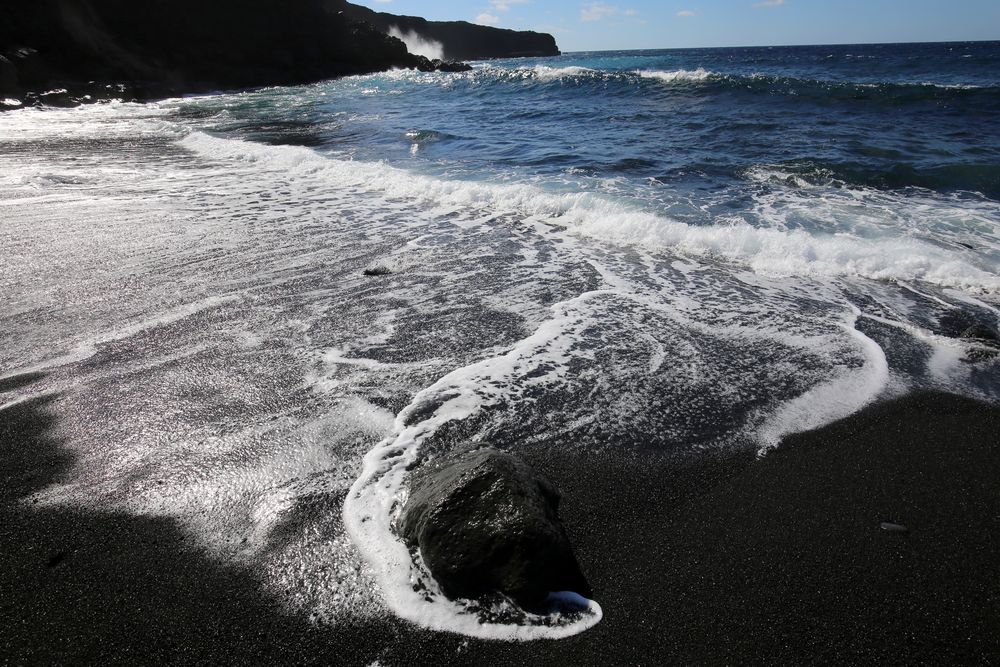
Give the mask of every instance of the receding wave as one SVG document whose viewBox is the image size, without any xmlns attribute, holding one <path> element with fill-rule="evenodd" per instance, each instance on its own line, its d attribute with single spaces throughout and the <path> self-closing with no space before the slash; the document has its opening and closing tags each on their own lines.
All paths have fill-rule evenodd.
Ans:
<svg viewBox="0 0 1000 667">
<path fill-rule="evenodd" d="M 296 172 L 304 178 L 318 178 L 336 187 L 355 188 L 428 206 L 486 214 L 534 218 L 565 229 L 571 233 L 621 245 L 658 250 L 670 250 L 742 263 L 761 274 L 782 275 L 857 276 L 881 280 L 925 281 L 937 285 L 992 292 L 1000 291 L 1000 276 L 973 266 L 951 251 L 910 237 L 869 239 L 845 235 L 814 235 L 806 231 L 754 226 L 741 220 L 706 226 L 692 225 L 642 209 L 629 202 L 590 192 L 555 193 L 529 183 L 509 184 L 435 178 L 419 175 L 383 164 L 333 159 L 304 147 L 268 146 L 193 132 L 181 140 L 182 145 L 209 158 L 258 163 L 262 168 Z"/>
<path fill-rule="evenodd" d="M 666 83 L 689 82 L 695 82 L 704 81 L 714 76 L 719 76 L 702 68 L 691 71 L 687 70 L 663 71 L 651 70 L 638 72 L 639 76 L 646 79 L 654 79 Z"/>
</svg>

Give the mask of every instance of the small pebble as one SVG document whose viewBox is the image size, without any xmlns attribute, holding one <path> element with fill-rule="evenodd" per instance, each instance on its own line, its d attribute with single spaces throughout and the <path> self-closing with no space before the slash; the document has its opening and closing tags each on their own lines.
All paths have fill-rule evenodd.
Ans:
<svg viewBox="0 0 1000 667">
<path fill-rule="evenodd" d="M 60 565 L 65 559 L 67 554 L 64 552 L 58 552 L 49 558 L 47 562 L 46 567 L 50 569 L 54 568 Z"/>
<path fill-rule="evenodd" d="M 908 528 L 905 526 L 900 524 L 889 522 L 882 522 L 880 525 L 882 530 L 889 532 L 904 533 L 908 533 Z"/>
</svg>

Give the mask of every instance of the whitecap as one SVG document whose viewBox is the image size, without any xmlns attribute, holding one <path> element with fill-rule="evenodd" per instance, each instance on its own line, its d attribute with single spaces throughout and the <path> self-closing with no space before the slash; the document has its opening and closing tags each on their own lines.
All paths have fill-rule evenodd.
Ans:
<svg viewBox="0 0 1000 667">
<path fill-rule="evenodd" d="M 909 237 L 866 238 L 848 233 L 812 233 L 799 229 L 787 229 L 776 226 L 754 226 L 739 218 L 709 225 L 694 225 L 640 208 L 628 201 L 593 192 L 556 193 L 528 183 L 498 183 L 438 178 L 411 173 L 382 163 L 334 159 L 303 147 L 261 145 L 239 140 L 217 138 L 195 131 L 181 140 L 180 144 L 206 157 L 258 164 L 261 168 L 295 172 L 301 178 L 315 178 L 340 188 L 355 188 L 432 207 L 453 210 L 461 209 L 493 214 L 508 214 L 523 218 L 535 217 L 553 222 L 575 234 L 610 243 L 653 250 L 677 250 L 689 255 L 714 257 L 740 263 L 766 275 L 856 276 L 880 280 L 924 281 L 941 286 L 992 292 L 1000 291 L 1000 275 L 975 267 L 957 252 Z"/>
<path fill-rule="evenodd" d="M 636 72 L 641 78 L 654 79 L 666 83 L 695 82 L 705 81 L 716 74 L 703 68 L 699 68 L 695 70 L 676 70 L 670 71 L 648 70 Z"/>
</svg>

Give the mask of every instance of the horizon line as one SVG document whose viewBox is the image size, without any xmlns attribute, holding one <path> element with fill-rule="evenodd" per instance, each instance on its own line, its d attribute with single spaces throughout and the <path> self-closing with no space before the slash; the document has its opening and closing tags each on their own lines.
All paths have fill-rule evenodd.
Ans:
<svg viewBox="0 0 1000 667">
<path fill-rule="evenodd" d="M 769 48 L 810 47 L 903 45 L 934 44 L 973 44 L 1000 43 L 1000 38 L 994 39 L 972 40 L 901 41 L 869 42 L 838 42 L 816 43 L 774 44 L 753 44 L 718 46 L 707 46 L 685 47 L 678 46 L 666 47 L 653 47 L 618 49 L 593 49 L 566 51 L 561 51 L 561 55 L 593 53 L 604 53 L 638 51 L 690 50 L 707 49 Z"/>
</svg>

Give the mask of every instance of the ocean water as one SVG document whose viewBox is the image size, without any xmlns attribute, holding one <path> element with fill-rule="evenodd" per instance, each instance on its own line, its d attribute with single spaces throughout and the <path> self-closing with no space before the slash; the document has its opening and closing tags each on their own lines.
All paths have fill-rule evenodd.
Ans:
<svg viewBox="0 0 1000 667">
<path fill-rule="evenodd" d="M 251 565 L 270 594 L 317 623 L 344 623 L 392 613 L 434 629 L 505 639 L 559 638 L 600 621 L 600 602 L 556 601 L 550 616 L 446 600 L 392 532 L 412 465 L 479 441 L 515 451 L 538 448 L 684 458 L 749 448 L 765 454 L 787 434 L 821 426 L 880 398 L 929 387 L 1000 401 L 998 362 L 987 345 L 958 336 L 975 323 L 997 328 L 1000 298 L 1000 43 L 965 43 L 593 53 L 480 63 L 468 74 L 393 72 L 287 88 L 65 110 L 15 110 L 0 115 L 0 377 L 43 370 L 44 379 L 1 396 L 3 405 L 50 395 L 57 437 L 76 459 L 67 476 L 32 501 L 173 518 L 213 557 Z"/>
</svg>

